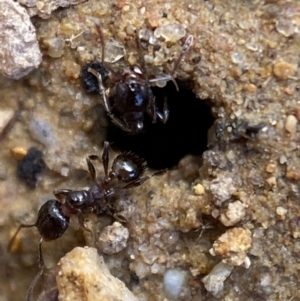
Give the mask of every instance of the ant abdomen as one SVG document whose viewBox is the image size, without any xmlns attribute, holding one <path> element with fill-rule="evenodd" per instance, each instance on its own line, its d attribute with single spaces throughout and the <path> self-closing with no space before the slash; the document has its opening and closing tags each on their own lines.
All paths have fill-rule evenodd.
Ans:
<svg viewBox="0 0 300 301">
<path fill-rule="evenodd" d="M 62 204 L 57 200 L 51 199 L 53 200 L 49 200 L 44 204 L 43 204 L 38 213 L 38 217 L 35 225 L 42 238 L 46 241 L 54 240 L 62 236 L 67 229 L 69 224 L 69 217 L 65 215 L 62 210 Z"/>
<path fill-rule="evenodd" d="M 146 168 L 146 162 L 142 159 L 136 155 L 130 152 L 122 154 L 121 154 L 117 156 L 113 162 L 112 166 L 112 170 L 109 175 L 112 178 L 116 177 L 119 180 L 125 182 L 129 182 L 134 180 L 140 177 L 144 172 Z"/>
</svg>

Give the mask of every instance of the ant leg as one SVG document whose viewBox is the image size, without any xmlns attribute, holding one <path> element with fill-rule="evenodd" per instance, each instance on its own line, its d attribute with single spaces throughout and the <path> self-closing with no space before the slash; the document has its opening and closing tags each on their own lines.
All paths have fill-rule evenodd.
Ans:
<svg viewBox="0 0 300 301">
<path fill-rule="evenodd" d="M 37 282 L 42 275 L 44 270 L 44 261 L 42 253 L 42 249 L 41 247 L 43 240 L 43 238 L 41 238 L 39 244 L 38 248 L 39 260 L 39 271 L 38 273 L 32 281 L 28 290 L 26 300 L 28 301 L 32 301 L 32 298 L 33 290 Z"/>
<path fill-rule="evenodd" d="M 104 146 L 102 154 L 102 161 L 104 169 L 105 174 L 105 178 L 109 177 L 108 176 L 108 172 L 109 156 L 109 146 L 110 146 L 109 142 L 105 141 L 104 144 Z"/>
<path fill-rule="evenodd" d="M 10 251 L 16 238 L 16 237 L 21 229 L 23 228 L 27 228 L 36 226 L 36 223 L 32 224 L 27 224 L 29 225 L 24 224 L 20 224 L 18 228 L 13 236 L 10 241 L 8 245 L 7 250 Z"/>
<path fill-rule="evenodd" d="M 87 157 L 86 160 L 89 172 L 91 176 L 93 181 L 96 182 L 96 170 L 92 162 L 90 161 L 93 160 L 97 160 L 98 158 L 98 156 L 96 155 L 91 155 Z"/>
<path fill-rule="evenodd" d="M 156 106 L 155 100 L 154 96 L 149 102 L 147 109 L 148 114 L 152 117 L 152 123 L 156 123 L 156 119 L 157 117 L 165 124 L 167 121 L 169 117 L 169 111 L 167 103 L 167 99 L 165 96 L 164 99 L 163 113 L 159 112 Z"/>
<path fill-rule="evenodd" d="M 124 131 L 129 132 L 131 132 L 130 128 L 126 125 L 119 119 L 114 116 L 111 112 L 111 107 L 108 99 L 106 95 L 105 90 L 103 83 L 101 74 L 95 70 L 91 68 L 88 68 L 88 72 L 92 73 L 96 78 L 97 78 L 99 87 L 100 93 L 102 96 L 103 105 L 105 110 L 113 123 Z"/>
<path fill-rule="evenodd" d="M 84 217 L 81 211 L 79 211 L 77 212 L 77 216 L 79 223 L 79 224 L 82 230 L 85 231 L 89 232 L 89 233 L 91 236 L 93 243 L 95 243 L 95 238 L 94 231 L 90 228 L 86 227 Z"/>
<path fill-rule="evenodd" d="M 155 98 L 154 96 L 150 98 L 149 103 L 147 107 L 147 111 L 149 115 L 150 115 L 152 119 L 152 123 L 156 123 L 156 118 L 158 115 L 156 109 L 157 109 L 156 106 Z"/>
<path fill-rule="evenodd" d="M 122 129 L 123 131 L 127 132 L 131 132 L 131 129 L 119 119 L 114 116 L 113 114 L 109 113 L 108 112 L 109 117 L 110 117 L 112 122 L 118 127 Z"/>
<path fill-rule="evenodd" d="M 101 96 L 102 94 L 102 99 L 104 107 L 106 111 L 110 116 L 111 112 L 111 108 L 105 92 L 105 88 L 103 82 L 101 74 L 95 70 L 89 67 L 87 71 L 91 73 L 97 78 L 98 82 L 99 89 Z"/>
<path fill-rule="evenodd" d="M 164 99 L 163 113 L 162 113 L 158 111 L 156 111 L 157 117 L 165 124 L 167 121 L 169 117 L 169 111 L 167 103 L 167 99 L 165 96 Z"/>
</svg>

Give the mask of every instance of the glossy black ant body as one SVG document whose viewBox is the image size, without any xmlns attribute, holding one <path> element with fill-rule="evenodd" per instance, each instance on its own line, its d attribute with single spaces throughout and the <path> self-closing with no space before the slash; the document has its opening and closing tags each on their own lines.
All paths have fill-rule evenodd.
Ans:
<svg viewBox="0 0 300 301">
<path fill-rule="evenodd" d="M 57 190 L 53 192 L 57 199 L 52 199 L 43 204 L 39 210 L 37 220 L 34 224 L 21 224 L 16 231 L 9 244 L 8 249 L 10 249 L 17 235 L 22 228 L 36 227 L 41 237 L 38 247 L 39 261 L 39 271 L 33 280 L 29 288 L 27 295 L 27 301 L 31 301 L 33 290 L 44 269 L 44 263 L 41 246 L 43 241 L 51 241 L 57 239 L 62 236 L 69 226 L 69 220 L 72 215 L 76 214 L 80 224 L 83 229 L 87 230 L 84 225 L 84 220 L 83 213 L 92 212 L 98 215 L 108 214 L 113 216 L 113 208 L 108 199 L 112 195 L 121 190 L 138 186 L 154 176 L 162 174 L 165 170 L 156 172 L 150 175 L 142 177 L 146 167 L 146 161 L 131 152 L 122 153 L 115 158 L 112 164 L 110 172 L 108 171 L 109 161 L 109 143 L 105 141 L 102 156 L 102 161 L 105 175 L 103 179 L 97 179 L 95 167 L 91 161 L 100 159 L 95 155 L 88 156 L 86 160 L 89 172 L 95 184 L 87 190 L 73 190 L 65 189 Z M 116 179 L 125 185 L 118 188 L 110 188 L 110 183 Z"/>
<path fill-rule="evenodd" d="M 169 116 L 169 112 L 166 100 L 164 102 L 162 113 L 157 109 L 155 98 L 152 92 L 150 85 L 159 82 L 166 82 L 172 80 L 178 90 L 177 84 L 173 76 L 180 62 L 193 43 L 193 36 L 189 35 L 184 44 L 180 55 L 176 62 L 170 75 L 149 79 L 145 70 L 145 63 L 141 58 L 141 67 L 135 66 L 130 66 L 124 69 L 122 74 L 114 72 L 104 63 L 105 55 L 105 46 L 103 34 L 100 26 L 96 25 L 96 28 L 100 37 L 102 48 L 102 57 L 101 68 L 99 65 L 96 71 L 92 66 L 87 68 L 87 71 L 94 75 L 98 79 L 99 91 L 102 97 L 102 102 L 105 110 L 113 123 L 124 131 L 133 134 L 138 134 L 144 130 L 144 118 L 146 113 L 151 117 L 152 123 L 156 123 L 157 118 L 166 123 Z M 109 96 L 108 96 L 104 85 L 107 81 L 113 84 L 113 88 Z M 84 72 L 87 66 L 83 66 L 82 77 L 83 85 L 87 87 L 88 85 L 83 77 L 83 74 L 88 75 Z M 138 49 L 140 49 L 140 42 L 137 36 L 137 41 Z"/>
</svg>

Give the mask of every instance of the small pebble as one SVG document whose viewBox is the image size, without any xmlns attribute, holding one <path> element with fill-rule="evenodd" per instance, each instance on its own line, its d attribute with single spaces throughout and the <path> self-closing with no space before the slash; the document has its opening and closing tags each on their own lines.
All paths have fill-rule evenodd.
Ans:
<svg viewBox="0 0 300 301">
<path fill-rule="evenodd" d="M 54 58 L 58 58 L 62 56 L 64 51 L 63 49 L 64 47 L 64 41 L 61 39 L 57 37 L 52 38 L 44 39 L 44 41 L 43 41 L 48 50 L 47 54 L 51 57 Z"/>
<path fill-rule="evenodd" d="M 277 178 L 275 176 L 271 176 L 273 177 L 270 177 L 266 180 L 269 185 L 275 187 L 277 186 Z"/>
<path fill-rule="evenodd" d="M 105 227 L 104 229 L 99 236 L 97 244 L 99 248 L 103 253 L 108 254 L 113 254 L 117 253 L 121 251 L 127 246 L 127 242 L 129 237 L 129 233 L 128 229 L 118 222 L 114 222 L 113 225 Z"/>
<path fill-rule="evenodd" d="M 291 76 L 294 76 L 295 73 L 297 68 L 296 65 L 292 64 L 289 63 L 284 61 L 276 62 L 273 68 L 273 72 L 275 76 L 276 77 L 281 80 L 284 80 Z"/>
<path fill-rule="evenodd" d="M 247 84 L 245 87 L 248 92 L 253 93 L 257 91 L 257 86 L 253 84 Z"/>
<path fill-rule="evenodd" d="M 18 160 L 22 160 L 26 155 L 27 154 L 27 150 L 21 147 L 15 147 L 11 149 L 11 152 L 14 158 Z"/>
<path fill-rule="evenodd" d="M 288 211 L 286 208 L 279 206 L 276 208 L 276 213 L 281 216 L 284 216 Z"/>
<path fill-rule="evenodd" d="M 37 117 L 32 117 L 29 123 L 29 131 L 32 137 L 36 140 L 49 147 L 53 146 L 56 142 L 52 128 L 50 124 L 46 121 L 42 119 Z"/>
<path fill-rule="evenodd" d="M 285 125 L 285 129 L 289 132 L 291 133 L 295 133 L 297 128 L 297 118 L 293 115 L 288 115 L 286 119 Z"/>
<path fill-rule="evenodd" d="M 241 227 L 238 227 L 229 229 L 216 240 L 213 244 L 213 249 L 210 249 L 210 254 L 219 256 L 223 259 L 222 262 L 232 265 L 236 266 L 245 265 L 245 264 L 249 265 L 249 259 L 247 262 L 247 253 L 250 249 L 252 240 L 251 236 L 251 232 L 249 229 L 245 229 Z"/>
<path fill-rule="evenodd" d="M 164 275 L 163 280 L 163 285 L 164 291 L 167 297 L 171 299 L 176 299 L 180 296 L 179 295 L 183 289 L 186 285 L 188 278 L 187 272 L 183 270 L 179 269 L 168 269 Z"/>
<path fill-rule="evenodd" d="M 168 42 L 172 42 L 174 43 L 178 41 L 186 35 L 186 31 L 184 27 L 180 24 L 175 23 L 173 24 L 168 24 L 168 25 L 156 28 L 156 29 L 154 32 L 155 37 L 158 38 L 162 37 Z"/>
<path fill-rule="evenodd" d="M 65 177 L 67 177 L 69 174 L 70 169 L 68 167 L 64 166 L 61 168 L 61 175 Z"/>
<path fill-rule="evenodd" d="M 223 291 L 224 285 L 225 280 L 229 277 L 233 269 L 233 266 L 228 265 L 222 262 L 220 262 L 213 268 L 209 274 L 202 279 L 202 281 L 207 291 L 211 293 L 212 295 L 216 297 Z"/>
<path fill-rule="evenodd" d="M 285 19 L 281 18 L 283 19 L 278 19 L 275 26 L 277 31 L 278 32 L 284 36 L 287 37 L 292 36 L 295 30 L 295 27 L 291 19 Z"/>
<path fill-rule="evenodd" d="M 203 185 L 199 184 L 198 184 L 193 187 L 193 188 L 196 195 L 203 195 L 205 192 Z"/>
<path fill-rule="evenodd" d="M 246 213 L 244 204 L 240 201 L 236 201 L 234 202 L 229 204 L 227 209 L 220 215 L 220 220 L 224 226 L 229 227 L 234 225 L 241 221 L 244 217 Z"/>
<path fill-rule="evenodd" d="M 300 172 L 293 167 L 291 167 L 288 171 L 287 169 L 286 176 L 288 179 L 297 181 L 300 180 Z"/>
<path fill-rule="evenodd" d="M 269 173 L 274 173 L 274 172 L 276 169 L 276 164 L 272 163 L 269 163 L 266 167 L 266 171 Z"/>
<path fill-rule="evenodd" d="M 281 155 L 279 159 L 279 163 L 282 164 L 284 164 L 288 162 L 287 157 L 285 155 Z"/>
</svg>

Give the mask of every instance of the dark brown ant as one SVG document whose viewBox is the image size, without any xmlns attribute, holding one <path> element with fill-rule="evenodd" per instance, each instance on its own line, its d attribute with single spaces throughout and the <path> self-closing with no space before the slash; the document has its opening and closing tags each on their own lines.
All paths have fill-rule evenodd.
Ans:
<svg viewBox="0 0 300 301">
<path fill-rule="evenodd" d="M 117 73 L 112 71 L 104 62 L 105 56 L 105 46 L 103 34 L 101 28 L 96 23 L 96 28 L 101 41 L 102 50 L 101 67 L 99 67 L 102 72 L 99 72 L 92 67 L 87 68 L 87 71 L 94 75 L 98 81 L 99 91 L 102 97 L 102 102 L 105 110 L 113 123 L 124 131 L 133 134 L 137 134 L 143 131 L 144 127 L 144 116 L 146 112 L 152 118 L 152 123 L 156 123 L 157 118 L 166 124 L 169 114 L 166 98 L 163 107 L 163 113 L 157 109 L 155 98 L 152 92 L 150 85 L 154 83 L 165 82 L 172 80 L 178 90 L 177 84 L 173 76 L 182 59 L 193 43 L 193 36 L 189 35 L 184 44 L 181 53 L 176 62 L 170 75 L 149 79 L 146 73 L 145 67 L 145 63 L 140 57 L 140 67 L 136 66 L 130 66 L 124 69 L 123 73 Z M 113 90 L 108 98 L 104 83 L 108 80 L 113 86 Z M 137 36 L 137 41 L 138 49 L 140 49 L 140 41 Z M 106 72 L 104 70 L 110 70 Z M 107 79 L 107 73 L 109 74 Z"/>
<path fill-rule="evenodd" d="M 102 161 L 105 175 L 103 179 L 97 179 L 96 172 L 92 160 L 99 160 L 99 157 L 95 155 L 88 156 L 86 160 L 89 172 L 95 184 L 87 190 L 73 190 L 65 189 L 57 190 L 53 192 L 57 199 L 52 199 L 43 204 L 39 210 L 37 220 L 34 224 L 20 224 L 17 230 L 9 243 L 8 248 L 10 250 L 17 235 L 22 228 L 36 227 L 41 237 L 38 247 L 39 261 L 39 271 L 33 280 L 27 293 L 27 301 L 31 301 L 33 290 L 44 269 L 44 263 L 41 246 L 43 241 L 51 241 L 57 239 L 62 236 L 69 226 L 69 220 L 72 215 L 76 214 L 78 218 L 80 225 L 83 229 L 88 230 L 84 225 L 84 219 L 83 214 L 87 212 L 92 212 L 98 215 L 108 214 L 113 216 L 113 209 L 108 200 L 109 197 L 121 190 L 138 186 L 154 176 L 162 174 L 165 170 L 156 172 L 150 175 L 143 176 L 146 168 L 146 161 L 131 152 L 122 153 L 115 158 L 112 164 L 110 172 L 108 172 L 109 160 L 109 143 L 105 141 L 102 156 Z M 115 179 L 126 184 L 118 189 L 110 188 L 110 183 Z"/>
</svg>

